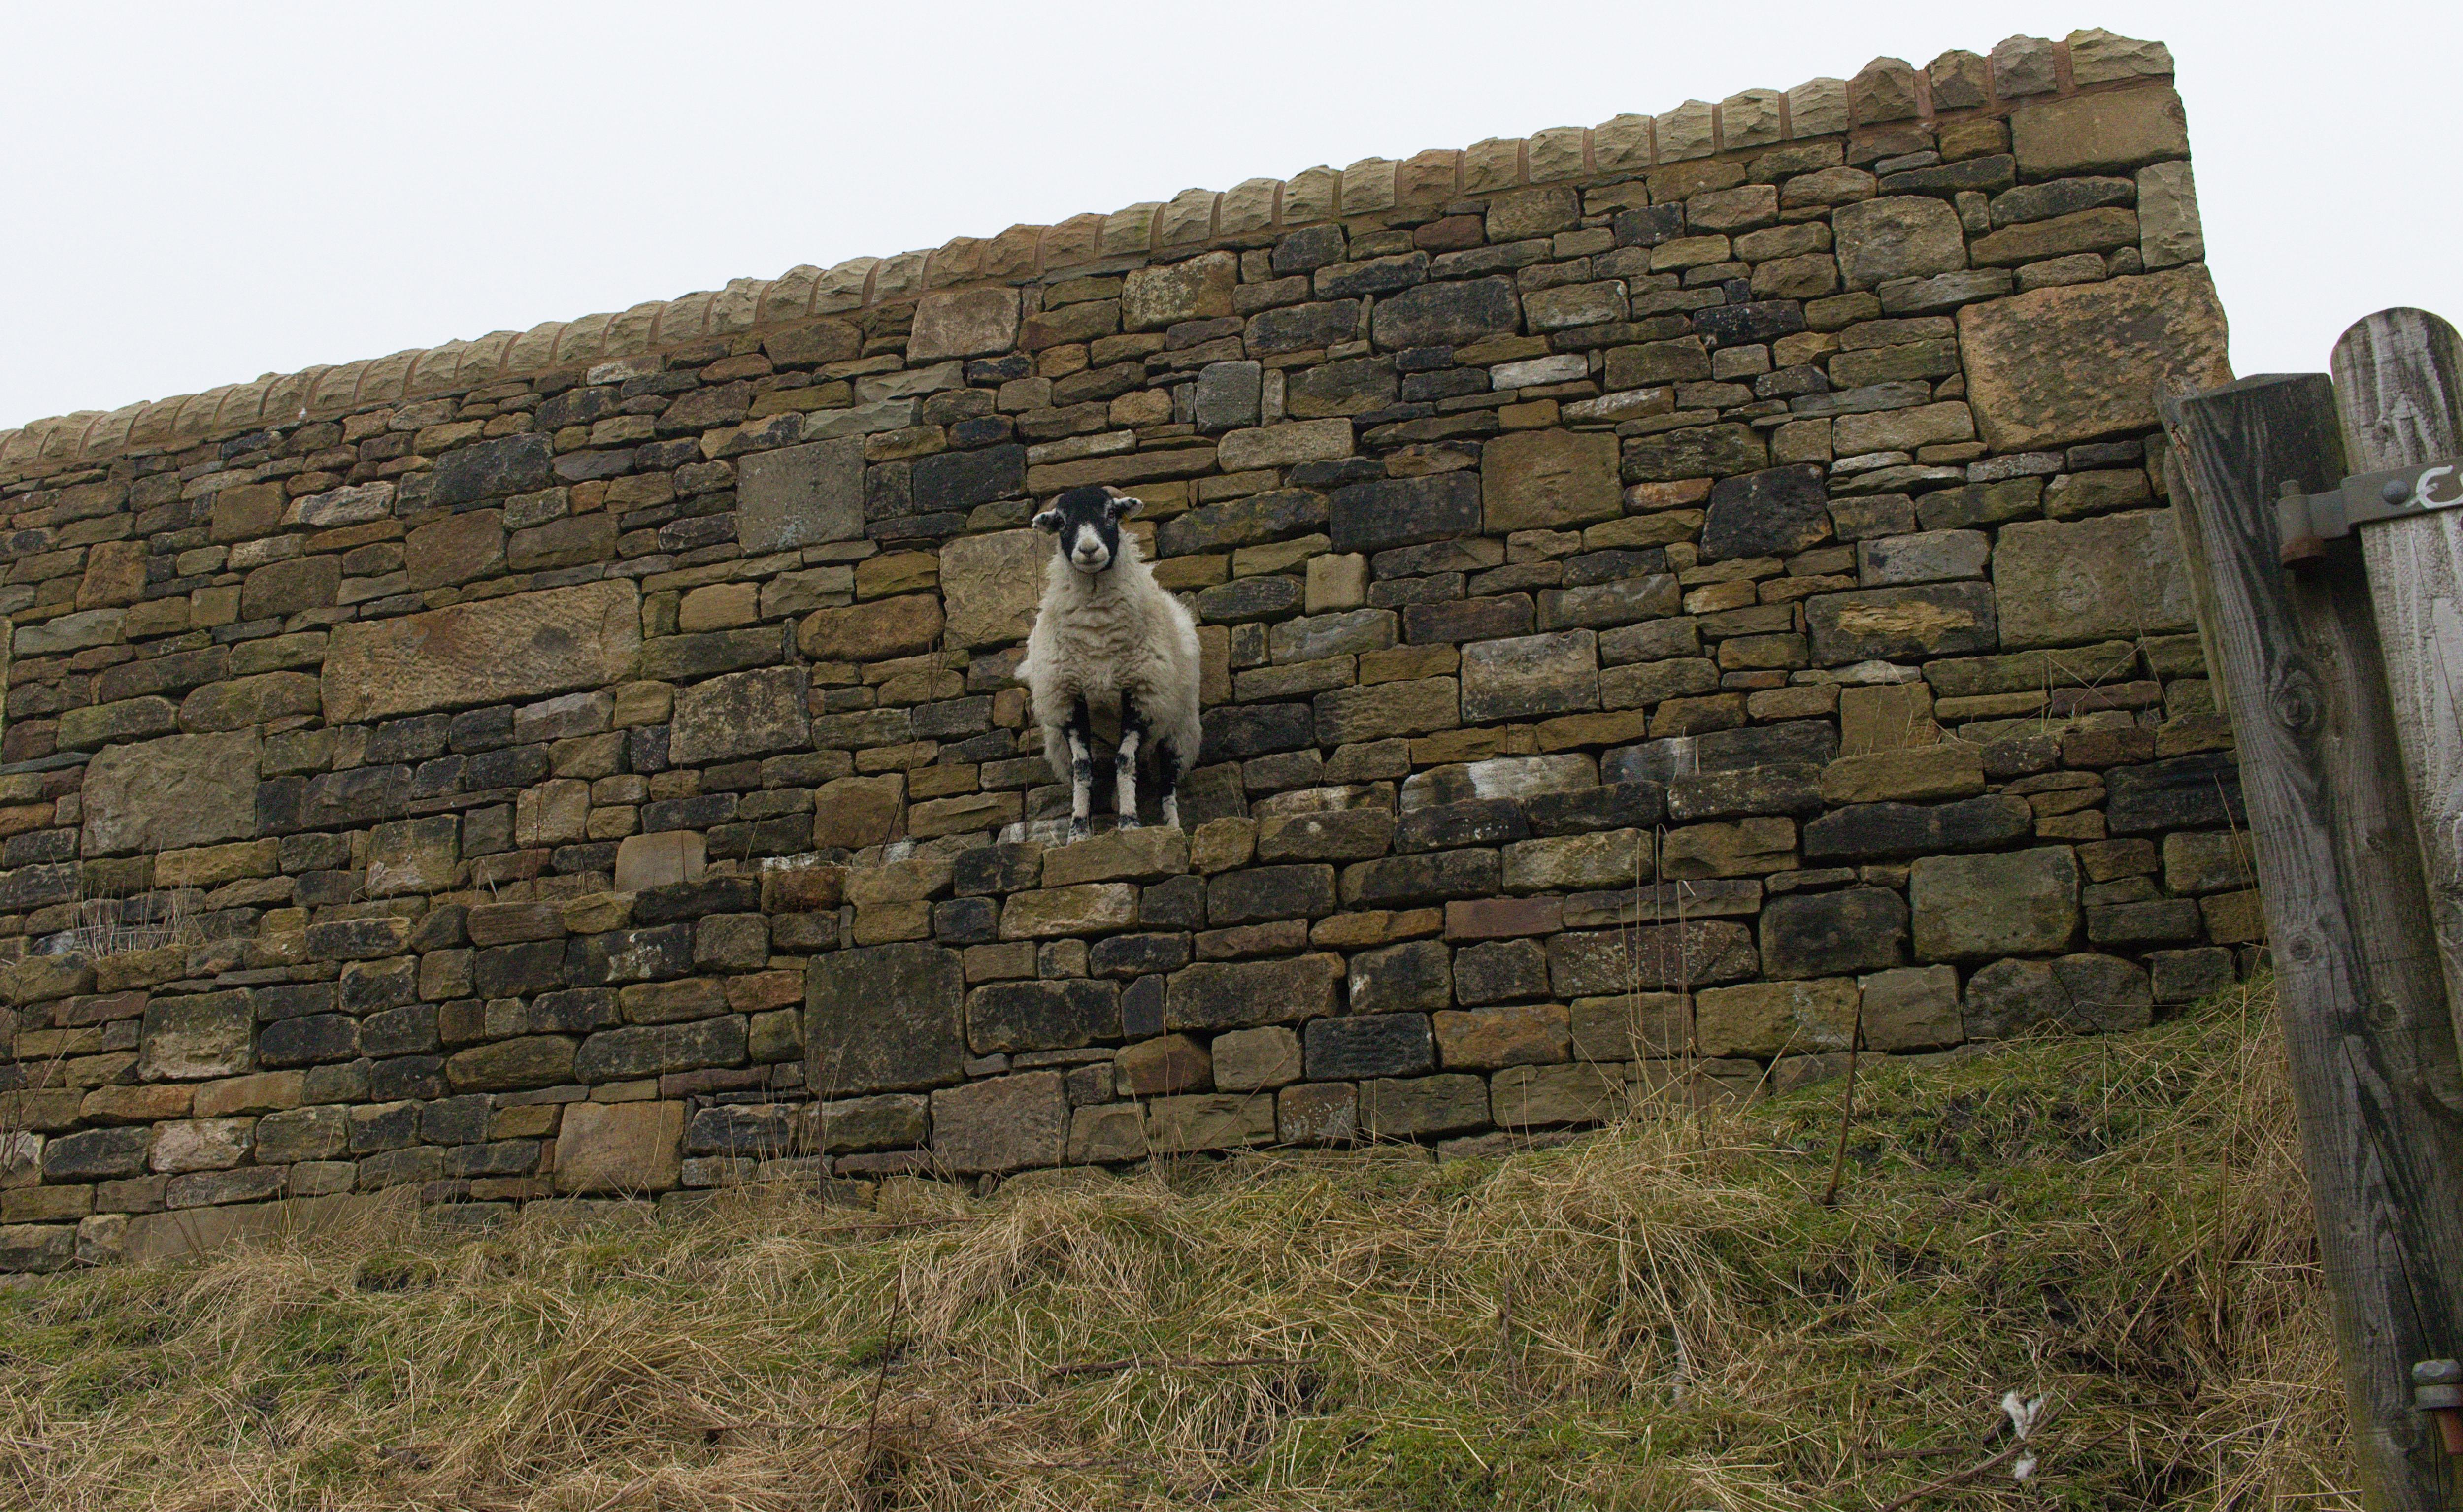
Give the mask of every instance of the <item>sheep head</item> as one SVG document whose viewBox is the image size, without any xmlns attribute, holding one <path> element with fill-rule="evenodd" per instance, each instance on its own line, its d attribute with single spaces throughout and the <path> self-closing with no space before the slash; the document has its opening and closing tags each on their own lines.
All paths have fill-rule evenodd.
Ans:
<svg viewBox="0 0 2463 1512">
<path fill-rule="evenodd" d="M 1119 559 L 1122 551 L 1120 522 L 1137 512 L 1142 501 L 1107 486 L 1086 486 L 1061 492 L 1049 508 L 1033 517 L 1032 525 L 1057 537 L 1057 550 L 1075 570 L 1092 576 L 1107 570 Z"/>
</svg>

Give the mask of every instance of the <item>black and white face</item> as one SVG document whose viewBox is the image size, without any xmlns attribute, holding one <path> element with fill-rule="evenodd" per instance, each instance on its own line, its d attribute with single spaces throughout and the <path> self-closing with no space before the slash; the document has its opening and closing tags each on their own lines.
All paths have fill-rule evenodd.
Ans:
<svg viewBox="0 0 2463 1512">
<path fill-rule="evenodd" d="M 1035 527 L 1056 536 L 1059 552 L 1077 571 L 1092 575 L 1107 570 L 1119 556 L 1121 544 L 1120 522 L 1136 512 L 1141 501 L 1104 486 L 1087 486 L 1065 491 L 1031 521 Z"/>
</svg>

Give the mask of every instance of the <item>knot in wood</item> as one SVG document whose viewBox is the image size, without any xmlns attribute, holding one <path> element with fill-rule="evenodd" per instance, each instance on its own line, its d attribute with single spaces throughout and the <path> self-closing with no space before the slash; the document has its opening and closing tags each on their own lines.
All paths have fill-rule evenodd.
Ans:
<svg viewBox="0 0 2463 1512">
<path fill-rule="evenodd" d="M 2294 662 L 2278 667 L 2268 690 L 2270 709 L 2280 729 L 2304 737 L 2315 735 L 2322 728 L 2325 705 L 2321 688 L 2314 673 L 2304 664 Z"/>
</svg>

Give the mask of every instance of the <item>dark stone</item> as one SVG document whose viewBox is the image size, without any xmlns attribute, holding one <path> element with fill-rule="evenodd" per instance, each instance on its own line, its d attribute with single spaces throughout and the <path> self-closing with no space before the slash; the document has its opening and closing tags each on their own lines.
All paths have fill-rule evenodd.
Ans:
<svg viewBox="0 0 2463 1512">
<path fill-rule="evenodd" d="M 510 704 L 469 710 L 452 716 L 448 724 L 447 745 L 456 753 L 469 754 L 512 744 L 513 736 L 513 712 Z"/>
<path fill-rule="evenodd" d="M 438 1098 L 423 1108 L 420 1116 L 420 1135 L 424 1143 L 444 1145 L 472 1144 L 485 1140 L 491 1099 L 483 1093 Z"/>
<path fill-rule="evenodd" d="M 1362 306 L 1356 298 L 1331 301 L 1316 301 L 1264 311 L 1250 319 L 1245 335 L 1247 351 L 1253 356 L 1320 348 L 1359 338 Z"/>
<path fill-rule="evenodd" d="M 1410 605 L 1404 610 L 1405 637 L 1412 644 L 1459 643 L 1463 641 L 1513 637 L 1532 634 L 1535 624 L 1534 603 L 1528 594 L 1518 594 Z"/>
<path fill-rule="evenodd" d="M 1458 1002 L 1467 1006 L 1546 997 L 1550 989 L 1545 949 L 1534 940 L 1483 942 L 1456 951 L 1453 961 L 1454 991 Z"/>
<path fill-rule="evenodd" d="M 339 978 L 338 1004 L 341 1011 L 358 1017 L 402 1006 L 416 1001 L 418 963 L 413 957 L 403 956 L 374 962 L 356 963 Z"/>
<path fill-rule="evenodd" d="M 403 765 L 355 768 L 310 778 L 301 801 L 300 823 L 307 828 L 345 830 L 396 816 L 403 807 L 410 778 L 409 768 Z"/>
<path fill-rule="evenodd" d="M 368 1071 L 368 1097 L 387 1101 L 434 1098 L 445 1094 L 448 1087 L 444 1056 L 424 1054 L 394 1057 L 371 1063 Z"/>
<path fill-rule="evenodd" d="M 43 1144 L 41 1165 L 44 1180 L 57 1183 L 81 1182 L 138 1176 L 143 1172 L 153 1134 L 151 1125 L 95 1130 L 53 1136 Z"/>
<path fill-rule="evenodd" d="M 2088 940 L 2103 946 L 2141 946 L 2194 942 L 2201 932 L 2198 905 L 2192 898 L 2146 900 L 2139 902 L 2087 907 L 2084 911 Z"/>
<path fill-rule="evenodd" d="M 359 1022 L 341 1014 L 318 1014 L 284 1020 L 262 1026 L 257 1035 L 257 1059 L 262 1068 L 274 1069 L 353 1059 L 360 1053 Z"/>
<path fill-rule="evenodd" d="M 815 959 L 808 967 L 806 1006 L 807 1085 L 818 1095 L 929 1088 L 962 1082 L 968 1057 L 961 1016 L 967 989 L 958 953 L 924 943 L 898 943 L 847 950 Z"/>
<path fill-rule="evenodd" d="M 546 779 L 553 769 L 549 752 L 542 744 L 507 747 L 465 759 L 461 783 L 472 791 L 529 787 Z"/>
<path fill-rule="evenodd" d="M 1995 794 L 1929 806 L 1897 803 L 1858 804 L 1823 814 L 1804 826 L 1801 841 L 1805 860 L 1875 859 L 1985 849 L 2016 841 L 2033 833 L 2033 812 L 2023 798 Z"/>
<path fill-rule="evenodd" d="M 1145 886 L 1141 892 L 1139 918 L 1148 928 L 1186 930 L 1203 927 L 1206 922 L 1207 887 L 1205 879 L 1194 875 L 1182 875 Z"/>
<path fill-rule="evenodd" d="M 1278 276 L 1305 273 L 1342 260 L 1345 254 L 1345 235 L 1340 224 L 1322 224 L 1302 228 L 1285 236 L 1275 244 L 1270 257 L 1271 270 Z"/>
<path fill-rule="evenodd" d="M 1694 761 L 1702 771 L 1728 771 L 1785 763 L 1825 764 L 1836 756 L 1837 730 L 1829 722 L 1807 720 L 1707 733 L 1695 739 Z"/>
<path fill-rule="evenodd" d="M 1406 479 L 1381 479 L 1354 484 L 1335 490 L 1327 506 L 1332 549 L 1339 552 L 1376 551 L 1478 533 L 1483 519 L 1478 473 L 1467 469 Z"/>
<path fill-rule="evenodd" d="M 337 997 L 336 984 L 329 983 L 280 985 L 271 985 L 253 990 L 253 1010 L 258 1023 L 265 1024 L 308 1015 L 333 1012 Z"/>
<path fill-rule="evenodd" d="M 1996 229 L 2012 224 L 2049 219 L 2101 206 L 2135 204 L 2136 184 L 2132 179 L 2114 177 L 2072 177 L 2013 188 L 1997 195 L 1989 205 L 1990 224 Z"/>
<path fill-rule="evenodd" d="M 1681 236 L 1685 230 L 1682 203 L 1669 203 L 1622 211 L 1615 215 L 1611 223 L 1618 245 L 1622 247 L 1654 247 Z"/>
<path fill-rule="evenodd" d="M 1684 823 L 1755 815 L 1820 813 L 1823 806 L 1820 791 L 1820 769 L 1812 764 L 1789 762 L 1675 777 L 1667 786 L 1667 810 L 1670 819 Z"/>
<path fill-rule="evenodd" d="M 1359 1087 L 1358 1119 L 1360 1135 L 1371 1139 L 1426 1138 L 1471 1133 L 1490 1127 L 1490 1108 L 1487 1079 L 1477 1074 L 1449 1073 L 1405 1079 L 1382 1079 L 1363 1082 Z"/>
<path fill-rule="evenodd" d="M 1764 974 L 1778 979 L 1843 976 L 1901 965 L 1908 928 L 1908 909 L 1898 893 L 1879 888 L 1857 887 L 1832 892 L 1790 895 L 1771 901 L 1761 913 L 1759 944 Z"/>
<path fill-rule="evenodd" d="M 1552 937 L 1547 943 L 1552 989 L 1558 998 L 1620 995 L 1636 991 L 1680 990 L 1749 979 L 1759 972 L 1759 957 L 1748 926 L 1721 919 L 1594 932 L 1568 932 Z"/>
<path fill-rule="evenodd" d="M 1253 867 L 1218 875 L 1208 882 L 1207 920 L 1215 928 L 1284 918 L 1321 917 L 1336 911 L 1336 879 L 1333 866 L 1321 864 Z"/>
<path fill-rule="evenodd" d="M 556 989 L 565 984 L 567 948 L 565 940 L 560 938 L 486 948 L 477 953 L 474 977 L 475 991 L 484 999 L 525 996 Z"/>
<path fill-rule="evenodd" d="M 1162 522 L 1157 530 L 1158 555 L 1166 556 L 1231 550 L 1326 529 L 1327 506 L 1324 496 L 1305 489 L 1281 489 L 1196 508 Z"/>
<path fill-rule="evenodd" d="M 574 1061 L 574 1075 L 583 1083 L 627 1080 L 742 1062 L 748 1047 L 747 1020 L 732 1013 L 685 1023 L 624 1026 L 594 1034 L 584 1041 Z"/>
<path fill-rule="evenodd" d="M 915 460 L 912 476 L 913 507 L 919 511 L 967 509 L 1024 491 L 1026 447 L 1013 443 L 979 449 L 937 453 Z"/>
<path fill-rule="evenodd" d="M 1132 1040 L 1155 1037 L 1165 1032 L 1165 1011 L 1166 993 L 1166 979 L 1161 973 L 1139 978 L 1123 990 L 1121 1000 L 1123 1037 Z"/>
<path fill-rule="evenodd" d="M 1261 755 L 1314 746 L 1316 743 L 1314 708 L 1306 703 L 1264 703 L 1238 705 L 1219 705 L 1203 711 L 1202 748 L 1210 760 L 1235 761 Z"/>
<path fill-rule="evenodd" d="M 1753 472 L 1768 465 L 1767 446 L 1760 435 L 1740 423 L 1713 423 L 1671 430 L 1631 441 L 1624 444 L 1621 474 L 1627 483 L 1666 481 Z"/>
<path fill-rule="evenodd" d="M 1355 1015 L 1434 1009 L 1449 1006 L 1453 999 L 1449 947 L 1437 940 L 1414 940 L 1361 953 L 1351 958 L 1348 980 L 1348 1011 Z"/>
<path fill-rule="evenodd" d="M 680 923 L 659 927 L 622 930 L 571 939 L 565 945 L 565 982 L 573 985 L 583 986 L 670 979 L 687 974 L 692 964 L 692 925 Z"/>
<path fill-rule="evenodd" d="M 394 955 L 403 947 L 410 930 L 407 921 L 387 917 L 312 923 L 305 932 L 305 948 L 310 959 L 341 961 L 381 959 Z"/>
<path fill-rule="evenodd" d="M 721 674 L 782 661 L 788 638 L 779 626 L 659 637 L 643 643 L 641 659 L 642 677 L 658 680 L 691 681 Z"/>
<path fill-rule="evenodd" d="M 994 942 L 998 937 L 998 905 L 987 896 L 972 896 L 947 900 L 934 905 L 932 912 L 932 929 L 934 937 L 946 944 L 962 945 Z"/>
<path fill-rule="evenodd" d="M 1765 342 L 1779 336 L 1801 332 L 1806 328 L 1802 304 L 1792 299 L 1722 305 L 1695 311 L 1691 316 L 1694 332 L 1718 346 L 1733 346 Z"/>
<path fill-rule="evenodd" d="M 1340 959 L 1320 954 L 1245 961 L 1199 961 L 1167 977 L 1164 1008 L 1165 1026 L 1171 1031 L 1212 1031 L 1301 1021 L 1337 1012 L 1336 989 L 1341 968 Z"/>
<path fill-rule="evenodd" d="M 1504 844 L 1531 837 L 1522 806 L 1508 797 L 1427 806 L 1404 814 L 1396 828 L 1392 846 L 1397 854 Z"/>
<path fill-rule="evenodd" d="M 1303 1047 L 1304 1074 L 1312 1080 L 1356 1079 L 1364 1077 L 1427 1075 L 1436 1069 L 1435 1044 L 1429 1019 L 1425 1013 L 1406 1012 L 1312 1020 L 1305 1027 Z"/>
<path fill-rule="evenodd" d="M 2107 827 L 2112 835 L 2147 833 L 2164 830 L 2221 828 L 2228 824 L 2244 829 L 2248 823 L 2235 764 L 2228 753 L 2209 752 L 2136 767 L 2116 767 L 2105 771 Z"/>
<path fill-rule="evenodd" d="M 427 503 L 434 506 L 460 508 L 489 498 L 543 489 L 555 482 L 554 444 L 551 435 L 531 433 L 484 442 L 443 453 L 434 463 Z"/>
<path fill-rule="evenodd" d="M 542 993 L 520 1011 L 522 1034 L 566 1033 L 580 1034 L 616 1026 L 621 1020 L 619 996 L 614 988 L 599 987 Z"/>
<path fill-rule="evenodd" d="M 969 995 L 966 1009 L 969 1044 L 977 1055 L 1081 1048 L 1100 1040 L 1116 1040 L 1123 1037 L 1119 989 L 1110 983 L 1086 980 L 1050 980 L 998 983 L 976 988 Z"/>
<path fill-rule="evenodd" d="M 985 896 L 1027 889 L 1037 885 L 1042 847 L 1016 843 L 971 848 L 960 853 L 953 864 L 952 891 L 959 896 Z"/>
<path fill-rule="evenodd" d="M 434 1052 L 441 1048 L 438 1008 L 433 1004 L 417 1004 L 371 1015 L 361 1023 L 361 1048 L 368 1055 L 386 1056 Z"/>
<path fill-rule="evenodd" d="M 1260 574 L 1233 580 L 1206 589 L 1196 595 L 1196 616 L 1202 623 L 1226 623 L 1255 620 L 1282 620 L 1301 613 L 1304 586 L 1299 578 L 1284 574 Z"/>
<path fill-rule="evenodd" d="M 1711 489 L 1701 538 L 1702 554 L 1705 560 L 1793 554 L 1831 538 L 1832 527 L 1821 468 L 1812 464 L 1792 464 L 1719 481 Z"/>
<path fill-rule="evenodd" d="M 697 919 L 708 914 L 757 912 L 760 906 L 760 878 L 737 875 L 707 875 L 699 879 L 646 888 L 637 894 L 631 915 L 632 921 L 642 926 Z"/>
<path fill-rule="evenodd" d="M 1879 184 L 1882 194 L 1929 194 L 1947 197 L 1965 190 L 1991 194 L 2009 189 L 2016 182 L 2016 161 L 2012 155 L 1998 154 L 1882 176 Z"/>
<path fill-rule="evenodd" d="M 797 1153 L 796 1133 L 803 1110 L 790 1105 L 765 1104 L 761 1105 L 726 1105 L 705 1108 L 694 1113 L 687 1125 L 685 1137 L 685 1153 L 694 1156 L 716 1156 L 753 1158 L 771 1158 Z"/>
<path fill-rule="evenodd" d="M 1376 345 L 1388 350 L 1423 346 L 1467 344 L 1488 335 L 1511 335 L 1519 330 L 1519 310 L 1512 280 L 1503 276 L 1460 281 L 1424 284 L 1377 302 L 1372 318 L 1372 337 Z"/>
<path fill-rule="evenodd" d="M 1098 977 L 1127 978 L 1176 970 L 1189 963 L 1191 944 L 1186 936 L 1176 933 L 1151 933 L 1112 936 L 1096 941 L 1091 948 L 1089 970 Z"/>
<path fill-rule="evenodd" d="M 1401 855 L 1356 864 L 1343 870 L 1342 893 L 1345 905 L 1367 908 L 1414 906 L 1495 894 L 1500 882 L 1500 862 L 1496 851 L 1480 849 Z"/>
<path fill-rule="evenodd" d="M 1600 788 L 1532 795 L 1521 802 L 1533 834 L 1548 836 L 1601 832 L 1624 829 L 1647 829 L 1667 816 L 1666 788 L 1660 783 L 1651 781 L 1613 782 Z"/>
<path fill-rule="evenodd" d="M 1314 280 L 1315 291 L 1320 297 L 1337 298 L 1387 295 L 1428 281 L 1430 257 L 1425 250 L 1416 250 L 1401 255 L 1371 258 L 1364 261 L 1329 265 L 1318 271 Z"/>
<path fill-rule="evenodd" d="M 367 1154 L 404 1148 L 416 1143 L 419 1109 L 415 1102 L 397 1099 L 388 1106 L 356 1107 L 349 1110 L 349 1148 L 353 1154 Z"/>
</svg>

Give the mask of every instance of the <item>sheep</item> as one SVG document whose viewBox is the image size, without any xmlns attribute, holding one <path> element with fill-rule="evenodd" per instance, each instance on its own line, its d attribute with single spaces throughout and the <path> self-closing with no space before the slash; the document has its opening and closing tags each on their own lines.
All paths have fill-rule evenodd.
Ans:
<svg viewBox="0 0 2463 1512">
<path fill-rule="evenodd" d="M 1179 829 L 1177 785 L 1197 759 L 1201 738 L 1199 703 L 1200 648 L 1194 621 L 1185 606 L 1160 587 L 1119 523 L 1138 510 L 1141 501 L 1109 486 L 1086 486 L 1063 492 L 1031 523 L 1056 537 L 1056 550 L 1046 568 L 1043 594 L 1017 675 L 1028 686 L 1048 758 L 1057 776 L 1072 785 L 1071 842 L 1089 834 L 1093 772 L 1088 697 L 1118 691 L 1121 702 L 1121 735 L 1115 759 L 1117 810 L 1122 828 L 1139 827 L 1136 767 L 1141 746 L 1150 742 L 1159 770 L 1161 823 Z"/>
</svg>

